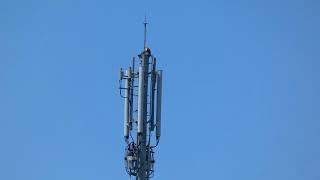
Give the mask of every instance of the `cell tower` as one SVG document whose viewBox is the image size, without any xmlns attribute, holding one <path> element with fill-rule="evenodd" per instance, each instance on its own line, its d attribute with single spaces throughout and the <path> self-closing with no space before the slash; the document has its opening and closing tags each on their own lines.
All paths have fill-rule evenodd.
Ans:
<svg viewBox="0 0 320 180">
<path fill-rule="evenodd" d="M 136 180 L 148 180 L 154 176 L 154 166 L 155 162 L 154 157 L 155 149 L 159 143 L 161 132 L 161 108 L 162 86 L 162 70 L 156 70 L 156 59 L 152 54 L 150 48 L 147 47 L 147 23 L 145 20 L 144 25 L 144 45 L 143 52 L 138 55 L 138 72 L 135 68 L 136 60 L 133 56 L 132 65 L 128 69 L 124 71 L 120 68 L 120 78 L 119 83 L 120 95 L 124 100 L 124 136 L 126 144 L 125 155 L 124 159 L 125 163 L 125 169 L 130 176 L 136 176 Z"/>
</svg>

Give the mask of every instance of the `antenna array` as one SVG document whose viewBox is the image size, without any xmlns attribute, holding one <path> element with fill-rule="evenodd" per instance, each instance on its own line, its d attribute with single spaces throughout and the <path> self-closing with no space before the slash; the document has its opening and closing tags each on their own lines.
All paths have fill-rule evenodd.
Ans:
<svg viewBox="0 0 320 180">
<path fill-rule="evenodd" d="M 131 176 L 136 176 L 136 180 L 148 180 L 154 176 L 154 166 L 155 162 L 154 157 L 155 149 L 159 142 L 161 134 L 161 109 L 162 87 L 162 70 L 156 70 L 156 58 L 152 55 L 151 50 L 146 46 L 147 23 L 145 20 L 144 25 L 144 48 L 142 53 L 138 55 L 138 68 L 134 67 L 137 62 L 135 56 L 132 61 L 132 65 L 128 69 L 124 71 L 120 68 L 120 78 L 119 83 L 120 95 L 124 100 L 124 136 L 126 144 L 127 144 L 125 152 L 125 166 L 127 173 Z"/>
</svg>

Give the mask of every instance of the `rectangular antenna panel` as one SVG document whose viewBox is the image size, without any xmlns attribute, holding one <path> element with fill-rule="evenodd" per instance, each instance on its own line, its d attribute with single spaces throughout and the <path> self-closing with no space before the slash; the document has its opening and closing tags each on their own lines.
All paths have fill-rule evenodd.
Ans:
<svg viewBox="0 0 320 180">
<path fill-rule="evenodd" d="M 157 102 L 156 111 L 157 109 L 156 114 L 156 138 L 159 139 L 161 135 L 161 106 L 162 90 L 162 70 L 159 70 L 157 73 Z"/>
<path fill-rule="evenodd" d="M 124 98 L 125 96 L 124 105 L 124 136 L 127 140 L 129 136 L 129 131 L 130 111 L 130 103 L 129 99 L 130 93 L 130 88 L 129 84 L 130 78 L 129 78 L 131 74 L 130 70 L 126 70 L 125 75 L 125 91 Z"/>
</svg>

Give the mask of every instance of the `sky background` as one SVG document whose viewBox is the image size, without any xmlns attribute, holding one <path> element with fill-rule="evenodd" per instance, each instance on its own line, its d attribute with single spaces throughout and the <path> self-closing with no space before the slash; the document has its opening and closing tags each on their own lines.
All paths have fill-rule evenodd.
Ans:
<svg viewBox="0 0 320 180">
<path fill-rule="evenodd" d="M 123 140 L 123 100 L 118 96 L 118 72 L 121 67 L 128 67 L 132 57 L 140 53 L 143 47 L 143 20 L 146 13 L 150 22 L 148 43 L 158 61 L 158 67 L 164 70 L 163 95 L 163 125 L 161 141 L 156 153 L 156 180 L 320 180 L 320 0 L 271 0 L 259 1 L 241 0 L 153 1 L 63 0 L 42 1 L 38 0 L 0 0 L 0 180 L 94 180 L 129 179 L 124 169 L 123 159 L 125 144 Z"/>
</svg>

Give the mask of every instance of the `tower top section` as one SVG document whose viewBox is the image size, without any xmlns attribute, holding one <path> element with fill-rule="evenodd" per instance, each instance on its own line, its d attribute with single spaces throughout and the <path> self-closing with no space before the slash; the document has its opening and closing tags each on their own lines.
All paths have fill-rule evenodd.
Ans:
<svg viewBox="0 0 320 180">
<path fill-rule="evenodd" d="M 154 176 L 155 158 L 155 150 L 159 143 L 161 134 L 161 120 L 162 86 L 162 79 L 163 75 L 162 70 L 157 69 L 156 63 L 157 61 L 155 56 L 151 54 L 151 50 L 147 46 L 147 27 L 148 23 L 146 17 L 143 23 L 144 27 L 144 45 L 142 53 L 138 54 L 138 60 L 133 56 L 132 65 L 124 72 L 120 68 L 119 88 L 121 97 L 124 98 L 124 137 L 126 144 L 125 157 L 124 159 L 126 172 L 131 176 L 135 176 L 137 180 L 148 180 Z M 139 67 L 135 67 L 137 63 Z"/>
</svg>

